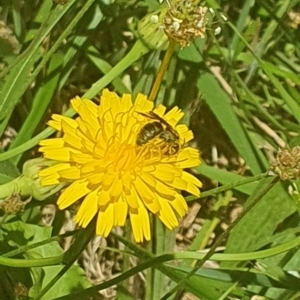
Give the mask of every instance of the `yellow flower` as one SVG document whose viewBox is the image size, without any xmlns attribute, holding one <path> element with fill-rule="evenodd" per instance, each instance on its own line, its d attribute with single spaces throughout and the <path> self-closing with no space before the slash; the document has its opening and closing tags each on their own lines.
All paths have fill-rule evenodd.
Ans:
<svg viewBox="0 0 300 300">
<path fill-rule="evenodd" d="M 153 104 L 145 95 L 139 94 L 133 104 L 130 94 L 124 94 L 121 99 L 114 93 L 104 89 L 99 106 L 87 99 L 75 98 L 71 100 L 72 107 L 79 114 L 75 120 L 59 115 L 53 115 L 49 125 L 55 129 L 63 132 L 63 137 L 44 140 L 40 142 L 41 147 L 38 151 L 43 152 L 45 158 L 58 161 L 56 165 L 43 170 L 39 173 L 42 185 L 52 185 L 64 182 L 71 183 L 62 193 L 58 200 L 59 209 L 64 209 L 83 197 L 83 200 L 74 221 L 85 228 L 97 213 L 96 234 L 106 237 L 114 226 L 124 226 L 128 214 L 136 243 L 151 239 L 148 210 L 154 214 L 171 230 L 179 225 L 175 211 L 180 218 L 187 212 L 187 204 L 179 191 L 183 190 L 199 197 L 201 182 L 183 169 L 198 166 L 200 162 L 198 149 L 182 146 L 193 138 L 192 132 L 184 124 L 176 125 L 184 114 L 177 106 L 166 113 L 166 108 L 161 105 L 155 108 Z M 141 145 L 137 144 L 138 135 L 147 123 L 159 122 L 145 116 L 152 111 L 167 122 L 178 135 L 181 147 L 177 152 L 171 154 L 167 151 L 166 142 L 156 137 Z M 162 128 L 166 130 L 166 122 Z"/>
</svg>

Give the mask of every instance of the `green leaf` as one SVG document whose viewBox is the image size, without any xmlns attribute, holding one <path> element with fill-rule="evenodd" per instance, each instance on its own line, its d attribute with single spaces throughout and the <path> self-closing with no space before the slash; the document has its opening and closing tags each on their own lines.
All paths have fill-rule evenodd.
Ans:
<svg viewBox="0 0 300 300">
<path fill-rule="evenodd" d="M 215 280 L 215 285 L 218 286 L 218 284 L 223 282 L 232 284 L 238 281 L 240 285 L 256 285 L 262 287 L 268 288 L 273 287 L 284 289 L 290 289 L 296 291 L 300 290 L 299 283 L 300 283 L 299 279 L 287 273 L 284 275 L 290 280 L 283 281 L 281 277 L 277 276 L 273 276 L 268 272 L 262 271 L 255 268 L 222 268 L 216 269 L 202 268 L 197 271 L 194 275 L 206 279 Z M 168 267 L 178 270 L 187 274 L 191 272 L 192 268 L 188 267 L 184 267 L 173 265 L 168 265 Z"/>
<path fill-rule="evenodd" d="M 87 52 L 88 57 L 91 61 L 96 67 L 98 69 L 102 72 L 100 73 L 107 74 L 112 68 L 112 67 L 108 62 L 103 59 L 100 58 L 100 54 L 98 50 L 94 47 L 90 46 Z M 116 90 L 117 91 L 121 94 L 126 93 L 130 93 L 130 90 L 125 86 L 120 77 L 117 76 L 112 82 L 112 84 Z"/>
<path fill-rule="evenodd" d="M 206 102 L 224 129 L 230 139 L 239 153 L 243 158 L 254 174 L 262 173 L 269 166 L 265 158 L 260 151 L 252 141 L 250 137 L 239 120 L 226 93 L 220 87 L 214 76 L 208 73 L 203 73 L 198 81 L 197 85 L 201 93 L 203 98 Z"/>
<path fill-rule="evenodd" d="M 20 173 L 16 166 L 9 160 L 1 162 L 0 163 L 0 184 L 3 184 L 8 182 L 14 179 L 20 175 Z"/>
<path fill-rule="evenodd" d="M 230 282 L 216 280 L 207 276 L 199 276 L 195 275 L 185 281 L 184 286 L 186 290 L 190 292 L 197 297 L 204 300 L 215 300 L 219 298 L 226 290 L 232 286 L 232 283 Z M 191 268 L 182 268 L 168 265 L 166 268 L 169 269 L 169 272 L 172 272 L 173 276 L 178 278 L 178 280 L 183 280 L 187 275 L 187 273 L 191 271 Z M 240 287 L 235 292 L 235 296 L 242 296 L 244 293 Z M 198 272 L 202 275 L 203 270 L 199 270 Z"/>
<path fill-rule="evenodd" d="M 53 286 L 42 298 L 42 300 L 52 300 L 58 297 L 64 296 L 69 294 L 72 292 L 80 291 L 85 289 L 91 286 L 91 285 L 88 281 L 84 272 L 79 266 L 74 265 L 64 274 L 62 276 L 59 281 L 55 284 Z M 29 296 L 35 299 L 39 296 L 40 292 L 58 273 L 62 268 L 62 266 L 49 266 L 35 273 L 39 276 L 38 277 L 39 281 L 36 281 L 35 285 L 30 290 Z"/>
<path fill-rule="evenodd" d="M 9 115 L 12 111 L 30 83 L 31 82 L 27 80 L 30 78 L 30 73 L 34 64 L 40 56 L 39 49 L 34 49 L 31 53 L 18 63 L 15 66 L 11 71 L 6 80 L 4 85 L 1 90 L 0 97 L 0 121 Z"/>
<path fill-rule="evenodd" d="M 203 49 L 205 45 L 206 39 L 197 39 L 187 47 L 183 47 L 185 48 L 179 50 L 178 55 L 179 58 L 185 61 L 188 61 L 194 63 L 201 63 L 203 60 L 203 58 L 201 54 L 199 49 Z"/>
<path fill-rule="evenodd" d="M 274 234 L 277 228 L 285 219 L 293 214 L 296 210 L 296 206 L 292 198 L 287 191 L 287 184 L 277 183 L 240 221 L 232 230 L 228 239 L 225 252 L 228 253 L 239 253 L 252 251 L 259 249 L 256 247 L 262 247 L 265 241 Z M 248 200 L 247 204 L 251 202 L 261 190 L 268 185 L 272 178 L 267 178 L 262 180 L 261 181 L 256 190 Z M 224 266 L 235 266 L 237 263 L 229 262 L 221 264 Z"/>
<path fill-rule="evenodd" d="M 59 80 L 60 75 L 60 71 L 63 61 L 64 56 L 61 54 L 54 54 L 51 59 L 50 64 L 48 69 L 48 73 L 45 79 L 45 84 L 40 87 L 35 97 L 34 98 L 32 108 L 30 112 L 16 138 L 11 145 L 10 149 L 14 148 L 25 142 L 31 138 L 33 134 L 41 120 L 46 110 L 49 105 L 54 94 Z M 18 159 L 15 156 L 14 160 Z"/>
</svg>

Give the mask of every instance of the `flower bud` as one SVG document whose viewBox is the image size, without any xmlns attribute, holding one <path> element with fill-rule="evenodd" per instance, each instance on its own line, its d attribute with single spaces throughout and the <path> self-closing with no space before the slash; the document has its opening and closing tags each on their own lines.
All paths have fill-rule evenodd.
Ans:
<svg viewBox="0 0 300 300">
<path fill-rule="evenodd" d="M 169 38 L 177 43 L 182 47 L 185 47 L 189 45 L 191 38 L 196 37 L 205 38 L 206 26 L 208 20 L 207 16 L 208 8 L 204 6 L 198 6 L 197 1 L 186 0 L 184 1 L 178 1 L 174 3 L 167 12 L 164 18 L 164 23 L 163 27 L 166 34 Z"/>
<path fill-rule="evenodd" d="M 23 173 L 17 178 L 7 183 L 0 186 L 0 198 L 4 199 L 11 196 L 14 193 L 18 193 L 22 197 L 31 196 L 37 200 L 43 200 L 60 190 L 65 184 L 61 184 L 48 186 L 41 186 L 40 181 L 38 174 L 42 169 L 56 164 L 56 162 L 42 158 L 39 158 L 26 161 L 23 166 Z"/>
<path fill-rule="evenodd" d="M 167 7 L 157 11 L 153 13 L 147 15 L 139 22 L 138 27 L 138 32 L 139 36 L 144 43 L 151 49 L 160 50 L 166 50 L 169 43 L 168 37 L 164 32 L 161 27 L 165 15 L 167 11 Z"/>
<path fill-rule="evenodd" d="M 296 146 L 291 149 L 286 149 L 279 152 L 276 158 L 276 160 L 271 166 L 271 171 L 272 171 L 278 175 L 283 180 L 288 180 L 299 179 L 300 177 L 300 146 Z"/>
</svg>

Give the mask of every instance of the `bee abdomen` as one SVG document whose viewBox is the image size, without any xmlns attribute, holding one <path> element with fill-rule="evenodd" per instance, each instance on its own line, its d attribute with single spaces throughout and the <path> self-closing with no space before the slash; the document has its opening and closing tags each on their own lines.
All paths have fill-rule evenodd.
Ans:
<svg viewBox="0 0 300 300">
<path fill-rule="evenodd" d="M 137 137 L 137 138 L 136 142 L 138 146 L 141 146 L 153 139 L 164 131 L 164 129 L 163 125 L 159 122 L 153 122 L 151 123 L 147 123 L 140 131 Z"/>
</svg>

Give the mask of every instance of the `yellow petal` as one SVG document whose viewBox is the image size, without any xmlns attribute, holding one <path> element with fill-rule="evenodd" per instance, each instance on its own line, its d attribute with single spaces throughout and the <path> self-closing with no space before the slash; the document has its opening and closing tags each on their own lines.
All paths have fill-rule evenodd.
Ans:
<svg viewBox="0 0 300 300">
<path fill-rule="evenodd" d="M 154 113 L 161 117 L 163 117 L 164 113 L 165 115 L 166 107 L 160 104 L 161 105 L 159 105 L 155 108 L 153 110 Z"/>
<path fill-rule="evenodd" d="M 80 118 L 78 118 L 77 121 L 79 127 L 76 133 L 78 136 L 78 137 L 82 139 L 82 143 L 91 143 L 93 147 L 96 141 L 95 139 L 98 133 L 98 131 L 100 127 L 95 125 L 96 126 L 92 126 L 87 122 Z"/>
<path fill-rule="evenodd" d="M 45 158 L 54 160 L 59 161 L 66 161 L 64 162 L 70 161 L 70 151 L 72 151 L 76 152 L 76 151 L 68 147 L 65 147 L 61 149 L 52 149 L 44 152 L 44 156 Z"/>
<path fill-rule="evenodd" d="M 100 211 L 99 211 L 97 220 L 96 229 L 96 234 L 105 237 L 109 236 L 108 235 L 111 231 L 114 224 L 114 204 L 109 204 L 109 205 Z"/>
<path fill-rule="evenodd" d="M 153 102 L 148 100 L 146 96 L 142 94 L 138 94 L 135 101 L 134 105 L 137 112 L 148 112 L 152 110 L 154 105 Z"/>
<path fill-rule="evenodd" d="M 122 177 L 122 181 L 124 189 L 125 192 L 129 191 L 131 189 L 131 185 L 132 181 L 130 172 L 125 172 L 127 173 L 124 173 Z"/>
<path fill-rule="evenodd" d="M 78 113 L 78 109 L 82 102 L 82 99 L 78 96 L 76 96 L 76 97 L 70 100 L 72 106 L 74 110 Z"/>
<path fill-rule="evenodd" d="M 59 171 L 70 168 L 72 166 L 68 163 L 60 163 L 55 165 L 54 165 L 50 167 L 43 169 L 39 172 L 39 177 L 53 176 L 51 175 L 55 174 L 58 175 L 58 171 Z"/>
<path fill-rule="evenodd" d="M 111 121 L 113 120 L 113 116 L 116 114 L 116 110 L 118 110 L 120 104 L 120 100 L 119 96 L 115 93 L 114 92 L 110 92 L 108 89 L 104 89 L 100 98 L 100 105 L 98 110 L 99 116 L 104 116 L 107 121 Z M 108 110 L 111 113 L 107 114 Z"/>
<path fill-rule="evenodd" d="M 76 148 L 77 150 L 81 150 L 83 148 L 82 141 L 76 134 L 77 133 L 71 133 L 69 132 L 64 134 L 64 139 L 67 145 L 65 146 L 70 146 Z"/>
<path fill-rule="evenodd" d="M 150 226 L 149 216 L 147 211 L 145 207 L 144 207 L 141 202 L 138 209 L 129 209 L 130 220 L 134 238 L 137 243 L 139 243 L 143 242 L 144 238 L 148 241 L 151 239 Z"/>
<path fill-rule="evenodd" d="M 83 179 L 84 180 L 79 180 L 74 182 L 63 191 L 58 200 L 57 203 L 60 209 L 62 210 L 71 205 L 81 198 L 83 197 L 90 192 L 90 191 L 87 186 L 88 186 L 88 182 L 87 182 Z"/>
<path fill-rule="evenodd" d="M 96 185 L 100 185 L 102 182 L 104 175 L 104 173 L 102 172 L 94 172 L 90 174 L 87 178 L 87 179 L 91 184 Z"/>
<path fill-rule="evenodd" d="M 186 172 L 182 172 L 182 177 L 176 177 L 174 181 L 173 181 L 171 185 L 176 188 L 182 190 L 184 190 L 196 196 L 200 196 L 200 192 L 199 187 L 203 186 L 202 185 L 202 183 L 195 177 Z"/>
<path fill-rule="evenodd" d="M 123 94 L 123 95 L 120 102 L 120 107 L 122 112 L 126 112 L 129 111 L 132 106 L 132 102 L 131 95 L 129 94 Z"/>
<path fill-rule="evenodd" d="M 123 189 L 123 185 L 121 180 L 116 177 L 115 177 L 113 182 L 110 188 L 110 196 L 113 197 L 119 198 L 121 194 Z"/>
<path fill-rule="evenodd" d="M 174 107 L 164 115 L 164 119 L 173 127 L 175 127 L 175 126 L 178 122 L 183 116 L 184 114 L 181 109 L 180 109 L 176 106 Z"/>
<path fill-rule="evenodd" d="M 151 190 L 149 186 L 145 183 L 141 177 L 137 176 L 136 180 L 135 181 L 135 187 L 137 192 L 144 203 L 148 208 L 151 212 L 155 213 L 161 209 L 160 204 L 158 200 L 157 199 L 157 195 L 154 190 Z"/>
<path fill-rule="evenodd" d="M 170 182 L 174 180 L 175 176 L 180 176 L 181 172 L 181 171 L 174 167 L 173 165 L 169 164 L 159 164 L 155 165 L 155 172 L 154 170 L 151 174 L 156 178 L 164 182 Z M 147 168 L 143 168 L 146 170 L 147 170 Z"/>
<path fill-rule="evenodd" d="M 111 199 L 109 191 L 102 190 L 99 192 L 98 203 L 99 207 L 105 207 L 107 206 Z"/>
<path fill-rule="evenodd" d="M 98 106 L 88 99 L 81 99 L 81 98 L 77 96 L 70 101 L 73 108 L 77 113 L 81 114 L 81 111 L 84 109 L 89 111 L 91 115 L 95 118 L 98 116 Z"/>
<path fill-rule="evenodd" d="M 78 125 L 76 121 L 72 119 L 61 115 L 54 114 L 51 116 L 53 120 L 50 120 L 47 124 L 57 130 L 62 131 L 62 121 L 64 121 L 70 125 L 71 127 L 76 128 L 78 127 Z"/>
<path fill-rule="evenodd" d="M 186 147 L 188 148 L 184 148 L 181 152 L 180 151 L 177 157 L 176 166 L 183 169 L 188 168 L 196 167 L 200 165 L 201 163 L 200 159 L 199 152 L 198 150 L 190 147 Z"/>
<path fill-rule="evenodd" d="M 49 138 L 51 139 L 41 140 L 39 143 L 39 145 L 43 147 L 39 148 L 39 152 L 43 152 L 49 150 L 53 148 L 53 149 L 58 148 L 62 148 L 64 145 L 64 139 L 62 138 Z"/>
<path fill-rule="evenodd" d="M 81 122 L 85 123 L 85 128 L 88 132 L 91 138 L 95 138 L 99 129 L 100 129 L 100 126 L 96 116 L 93 115 L 89 110 L 84 107 L 83 106 L 80 110 L 80 115 L 82 119 Z M 81 127 L 83 127 L 82 125 Z"/>
<path fill-rule="evenodd" d="M 56 172 L 61 176 L 59 177 L 67 180 L 76 180 L 81 178 L 80 170 L 75 166 L 71 166 L 73 167 Z"/>
<path fill-rule="evenodd" d="M 97 161 L 99 160 L 94 159 L 92 160 L 91 160 L 81 166 L 81 170 L 82 174 L 88 174 L 94 172 L 95 172 L 95 170 L 100 166 L 98 165 L 102 162 Z"/>
<path fill-rule="evenodd" d="M 202 184 L 200 180 L 193 175 L 187 172 L 183 171 L 182 175 L 182 179 L 189 183 L 196 185 L 198 187 L 202 187 Z"/>
<path fill-rule="evenodd" d="M 98 210 L 98 199 L 97 190 L 93 190 L 95 191 L 89 193 L 85 198 L 81 204 L 79 209 L 76 215 L 75 220 L 76 223 L 84 228 L 87 226 L 96 214 Z"/>
<path fill-rule="evenodd" d="M 88 154 L 80 152 L 78 153 L 70 153 L 70 156 L 71 160 L 78 164 L 83 165 L 81 164 L 85 164 L 87 163 L 93 159 L 93 156 L 90 154 Z"/>
<path fill-rule="evenodd" d="M 124 223 L 125 225 L 128 209 L 128 205 L 126 201 L 126 200 L 121 197 L 120 198 L 114 205 L 114 226 L 124 226 Z"/>
<path fill-rule="evenodd" d="M 194 136 L 191 130 L 189 130 L 187 126 L 183 124 L 180 124 L 176 126 L 176 131 L 177 131 L 179 135 L 181 140 L 185 142 L 183 143 L 186 143 L 193 139 L 194 137 Z"/>
<path fill-rule="evenodd" d="M 173 199 L 177 192 L 171 187 L 170 186 L 165 184 L 165 183 L 158 180 L 156 182 L 155 188 L 159 195 L 167 199 Z"/>
<path fill-rule="evenodd" d="M 169 202 L 170 204 L 173 208 L 178 214 L 181 218 L 182 217 L 187 213 L 188 209 L 188 207 L 186 201 L 183 196 L 177 193 L 175 196 L 175 199 Z"/>
<path fill-rule="evenodd" d="M 160 220 L 164 223 L 167 228 L 172 229 L 178 226 L 178 220 L 175 214 L 168 201 L 163 199 L 160 199 L 160 203 L 162 208 L 159 213 L 158 216 Z"/>
<path fill-rule="evenodd" d="M 138 206 L 138 201 L 139 197 L 134 187 L 133 187 L 129 190 L 131 191 L 126 192 L 124 196 L 130 208 L 135 209 L 136 209 L 140 206 Z"/>
<path fill-rule="evenodd" d="M 103 178 L 102 183 L 103 189 L 106 191 L 110 190 L 111 187 L 115 179 L 116 175 L 117 174 L 111 173 L 106 173 Z"/>
</svg>

